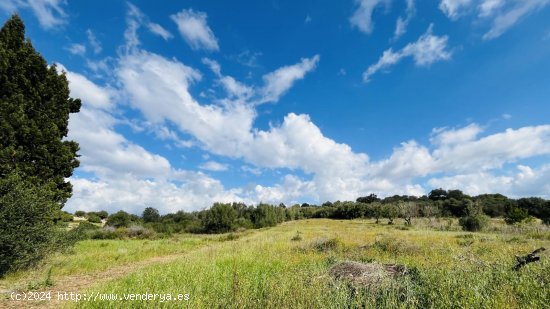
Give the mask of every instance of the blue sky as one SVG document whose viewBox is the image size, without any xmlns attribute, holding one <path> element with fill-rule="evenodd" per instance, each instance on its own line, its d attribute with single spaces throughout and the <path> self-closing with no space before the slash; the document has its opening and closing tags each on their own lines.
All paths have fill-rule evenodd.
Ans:
<svg viewBox="0 0 550 309">
<path fill-rule="evenodd" d="M 149 1 L 37 1 L 9 0 L 0 2 L 3 21 L 17 11 L 26 23 L 28 36 L 47 61 L 67 73 L 72 95 L 83 100 L 82 112 L 71 116 L 69 138 L 80 142 L 81 165 L 71 179 L 75 192 L 65 208 L 69 210 L 125 210 L 136 213 L 150 205 L 164 212 L 202 209 L 217 201 L 292 203 L 349 200 L 372 193 L 382 196 L 397 194 L 422 195 L 437 187 L 460 189 L 470 194 L 499 192 L 513 197 L 534 196 L 550 197 L 550 22 L 550 0 L 437 0 L 354 0 L 323 3 L 312 1 L 168 1 L 161 3 Z"/>
</svg>

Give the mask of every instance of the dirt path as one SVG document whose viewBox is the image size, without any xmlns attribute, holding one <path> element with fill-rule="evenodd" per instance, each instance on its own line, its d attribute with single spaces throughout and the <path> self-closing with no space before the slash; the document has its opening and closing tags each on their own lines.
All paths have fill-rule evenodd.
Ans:
<svg viewBox="0 0 550 309">
<path fill-rule="evenodd" d="M 71 302 L 70 300 L 64 301 L 58 299 L 58 293 L 82 292 L 93 286 L 123 277 L 130 274 L 152 265 L 168 263 L 185 257 L 195 250 L 177 254 L 155 257 L 145 260 L 125 265 L 121 265 L 113 267 L 101 272 L 90 274 L 83 274 L 60 277 L 61 278 L 54 278 L 54 286 L 32 292 L 46 292 L 51 291 L 51 300 L 41 301 L 16 301 L 10 299 L 10 294 L 15 291 L 5 290 L 0 290 L 0 308 L 12 309 L 29 308 L 58 308 Z M 206 247 L 210 247 L 208 244 Z"/>
</svg>

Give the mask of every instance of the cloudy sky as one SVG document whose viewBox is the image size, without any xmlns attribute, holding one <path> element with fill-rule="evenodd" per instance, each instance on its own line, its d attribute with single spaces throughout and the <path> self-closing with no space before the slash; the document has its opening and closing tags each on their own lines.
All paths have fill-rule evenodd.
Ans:
<svg viewBox="0 0 550 309">
<path fill-rule="evenodd" d="M 80 113 L 71 115 L 69 138 L 80 142 L 80 166 L 71 179 L 75 191 L 65 210 L 125 210 L 139 214 L 146 205 L 158 208 L 162 212 L 203 209 L 216 201 L 287 203 L 350 200 L 372 193 L 382 196 L 397 194 L 422 195 L 437 187 L 458 188 L 470 194 L 499 192 L 513 197 L 528 196 L 550 197 L 550 0 L 346 0 L 320 4 L 315 1 L 162 1 L 131 1 L 1 0 L 0 9 L 2 22 L 17 11 L 27 24 L 27 35 L 49 63 L 66 72 L 72 95 L 84 101 Z"/>
</svg>

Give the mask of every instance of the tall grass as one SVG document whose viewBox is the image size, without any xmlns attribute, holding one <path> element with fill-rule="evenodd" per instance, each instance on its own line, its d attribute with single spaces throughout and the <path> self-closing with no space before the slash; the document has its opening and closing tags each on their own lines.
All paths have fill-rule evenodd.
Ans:
<svg viewBox="0 0 550 309">
<path fill-rule="evenodd" d="M 466 233 L 459 231 L 437 231 L 421 227 L 404 230 L 398 226 L 376 225 L 368 221 L 305 220 L 286 223 L 275 228 L 259 231 L 230 241 L 218 242 L 196 249 L 193 253 L 167 264 L 152 266 L 123 278 L 93 288 L 86 292 L 117 293 L 179 293 L 190 294 L 190 300 L 178 302 L 128 301 L 81 302 L 76 306 L 86 308 L 117 308 L 121 307 L 144 308 L 184 307 L 195 308 L 344 308 L 348 307 L 409 308 L 544 308 L 550 298 L 550 262 L 547 255 L 539 262 L 530 264 L 517 272 L 513 271 L 514 254 L 529 252 L 538 247 L 550 245 L 548 239 L 532 237 L 528 234 L 513 234 L 519 241 L 510 241 L 510 236 L 496 233 Z M 369 290 L 334 280 L 327 272 L 336 263 L 347 260 L 405 264 L 409 269 L 409 275 L 378 291 Z M 295 240 L 298 230 L 301 240 Z M 320 246 L 320 242 L 332 244 Z"/>
</svg>

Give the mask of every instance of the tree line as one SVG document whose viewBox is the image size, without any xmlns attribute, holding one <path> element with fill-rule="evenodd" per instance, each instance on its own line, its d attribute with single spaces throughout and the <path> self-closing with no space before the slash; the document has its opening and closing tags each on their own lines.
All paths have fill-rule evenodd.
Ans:
<svg viewBox="0 0 550 309">
<path fill-rule="evenodd" d="M 550 201 L 538 197 L 512 199 L 500 194 L 484 194 L 472 197 L 459 190 L 434 189 L 428 195 L 419 197 L 415 196 L 395 195 L 381 199 L 374 194 L 357 198 L 356 201 L 346 201 L 326 202 L 321 205 L 297 204 L 288 207 L 284 204 L 274 205 L 262 203 L 256 206 L 248 206 L 242 203 L 215 203 L 208 209 L 191 212 L 180 211 L 163 215 L 154 207 L 146 207 L 141 216 L 120 211 L 107 216 L 106 211 L 85 213 L 81 211 L 74 214 L 85 216 L 92 222 L 99 222 L 99 218 L 106 219 L 106 225 L 115 228 L 128 228 L 134 226 L 141 226 L 165 234 L 185 232 L 192 233 L 224 233 L 247 229 L 270 227 L 286 221 L 317 218 L 340 219 L 348 220 L 362 218 L 373 218 L 379 224 L 382 220 L 393 225 L 396 219 L 402 219 L 406 225 L 412 225 L 415 218 L 426 217 L 453 217 L 460 218 L 460 223 L 465 230 L 480 230 L 486 225 L 488 217 L 503 217 L 509 225 L 519 223 L 531 217 L 539 218 L 546 224 L 550 224 Z M 99 237 L 106 237 L 103 233 Z"/>
</svg>

